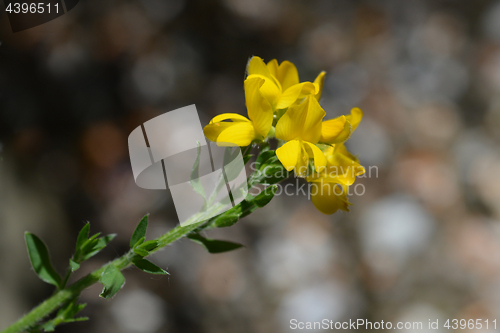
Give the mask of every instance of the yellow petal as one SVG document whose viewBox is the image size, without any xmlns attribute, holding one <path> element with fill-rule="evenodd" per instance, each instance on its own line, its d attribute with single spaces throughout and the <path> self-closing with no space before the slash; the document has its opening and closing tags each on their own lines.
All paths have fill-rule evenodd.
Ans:
<svg viewBox="0 0 500 333">
<path fill-rule="evenodd" d="M 357 128 L 363 116 L 363 113 L 361 109 L 357 108 L 353 108 L 350 115 L 346 116 L 347 120 L 351 124 L 352 128 L 352 133 Z"/>
<path fill-rule="evenodd" d="M 211 123 L 204 127 L 204 135 L 211 141 L 216 142 L 218 137 L 222 131 L 236 123 L 230 122 L 219 122 L 215 123 Z"/>
<path fill-rule="evenodd" d="M 271 73 L 269 69 L 261 58 L 257 56 L 253 56 L 249 61 L 247 66 L 247 70 L 248 76 L 255 75 L 259 75 L 268 80 L 279 88 L 280 92 L 281 90 L 281 86 L 275 76 L 271 75 Z"/>
<path fill-rule="evenodd" d="M 281 95 L 281 88 L 276 85 L 273 81 L 260 74 L 253 74 L 248 76 L 246 80 L 254 80 L 258 78 L 264 80 L 263 84 L 260 87 L 260 91 L 263 97 L 266 99 L 275 110 L 279 99 Z"/>
<path fill-rule="evenodd" d="M 300 142 L 297 140 L 293 140 L 286 143 L 275 151 L 278 158 L 285 168 L 289 171 L 293 170 L 295 167 L 299 158 L 301 151 Z"/>
<path fill-rule="evenodd" d="M 283 109 L 288 107 L 294 103 L 300 98 L 306 95 L 311 94 L 315 92 L 315 87 L 313 83 L 309 82 L 304 82 L 302 83 L 296 84 L 287 88 L 281 95 L 278 100 L 276 105 L 276 109 Z"/>
<path fill-rule="evenodd" d="M 307 142 L 303 142 L 305 149 L 308 154 L 314 158 L 314 166 L 316 171 L 320 173 L 324 170 L 327 164 L 327 160 L 325 156 L 321 150 L 316 146 L 314 144 Z"/>
<path fill-rule="evenodd" d="M 346 116 L 341 116 L 334 119 L 328 120 L 323 122 L 322 124 L 320 141 L 323 142 L 332 144 L 339 143 L 346 141 L 349 137 L 352 132 L 352 126 L 347 120 Z"/>
<path fill-rule="evenodd" d="M 278 62 L 275 58 L 267 63 L 267 67 L 271 75 L 273 75 L 276 79 L 278 76 Z"/>
<path fill-rule="evenodd" d="M 330 155 L 325 155 L 329 166 L 338 166 L 343 173 L 348 173 L 354 176 L 359 176 L 365 173 L 365 169 L 358 163 L 360 161 L 354 160 L 343 154 L 338 153 L 334 153 Z"/>
<path fill-rule="evenodd" d="M 213 118 L 210 122 L 210 124 L 224 121 L 225 120 L 231 120 L 234 122 L 239 122 L 243 121 L 245 122 L 249 122 L 249 120 L 245 117 L 239 114 L 233 113 L 224 113 Z"/>
<path fill-rule="evenodd" d="M 315 96 L 318 101 L 319 101 L 321 97 L 324 84 L 324 80 L 326 72 L 323 71 L 318 75 L 314 81 L 315 89 L 316 87 L 316 92 Z"/>
<path fill-rule="evenodd" d="M 246 104 L 249 117 L 251 120 L 256 131 L 265 138 L 272 126 L 273 118 L 273 111 L 271 106 L 267 100 L 262 95 L 260 91 L 261 86 L 265 83 L 264 79 L 257 77 L 250 78 L 247 78 L 244 83 Z"/>
<path fill-rule="evenodd" d="M 294 85 L 299 84 L 299 77 L 298 72 L 296 66 L 292 63 L 288 61 L 283 61 L 277 69 L 277 75 L 275 75 L 280 83 L 283 91 Z"/>
<path fill-rule="evenodd" d="M 254 129 L 253 125 L 249 122 L 239 122 L 235 123 L 228 123 L 232 125 L 223 129 L 217 138 L 217 144 L 223 146 L 227 145 L 231 146 L 231 144 L 239 146 L 248 146 L 253 140 L 257 138 L 257 134 Z"/>
<path fill-rule="evenodd" d="M 320 182 L 312 182 L 311 185 L 310 192 L 311 196 L 311 200 L 316 208 L 321 212 L 329 215 L 334 213 L 339 210 L 349 211 L 349 204 L 347 197 L 347 187 L 339 186 L 333 183 Z"/>
<path fill-rule="evenodd" d="M 348 157 L 350 159 L 358 163 L 359 163 L 359 159 L 348 151 L 345 146 L 344 143 L 339 143 L 341 144 L 336 144 L 334 150 L 335 153 L 339 153 L 344 155 Z"/>
<path fill-rule="evenodd" d="M 301 138 L 306 141 L 316 144 L 318 142 L 321 136 L 322 124 L 322 120 L 326 114 L 326 113 L 319 104 L 317 100 L 313 97 L 310 94 L 306 99 L 305 103 L 307 103 L 307 111 L 306 116 L 304 120 L 302 133 Z"/>
<path fill-rule="evenodd" d="M 248 75 L 258 74 L 268 78 L 271 79 L 271 75 L 268 68 L 267 67 L 264 62 L 261 58 L 257 56 L 252 56 L 254 57 L 251 57 L 247 65 L 247 71 Z"/>
<path fill-rule="evenodd" d="M 337 182 L 341 183 L 345 185 L 352 185 L 357 177 L 365 173 L 365 169 L 357 162 L 353 160 L 342 154 L 335 153 L 327 156 L 328 165 L 324 173 L 322 173 L 322 177 L 328 182 Z"/>
<path fill-rule="evenodd" d="M 334 150 L 334 148 L 333 146 L 329 146 L 322 150 L 323 154 L 327 160 L 327 167 L 321 171 L 321 173 L 315 170 L 314 172 L 309 174 L 307 177 L 307 181 L 309 182 L 316 181 L 323 177 L 327 174 L 328 162 L 328 156 L 329 154 L 333 154 Z"/>
<path fill-rule="evenodd" d="M 329 146 L 323 150 L 324 155 L 327 156 L 328 156 L 328 155 L 333 153 L 335 148 L 335 144 L 334 146 Z"/>
<path fill-rule="evenodd" d="M 309 161 L 310 157 L 308 153 L 306 148 L 304 146 L 304 142 L 300 140 L 299 141 L 300 147 L 300 151 L 294 171 L 296 177 L 300 177 L 303 178 L 307 177 L 309 168 Z M 310 150 L 308 152 L 312 153 Z"/>
<path fill-rule="evenodd" d="M 276 126 L 276 130 L 275 134 L 276 138 L 283 140 L 288 141 L 299 138 L 302 133 L 304 123 L 307 115 L 307 111 L 308 103 L 304 102 L 303 103 L 294 105 L 288 108 L 284 115 L 279 119 Z"/>
<path fill-rule="evenodd" d="M 211 141 L 216 142 L 218 137 L 222 131 L 231 126 L 236 122 L 251 122 L 247 118 L 241 115 L 234 113 L 225 113 L 215 117 L 210 121 L 209 125 L 205 126 L 204 131 L 205 136 Z M 226 122 L 223 120 L 232 120 L 233 122 Z"/>
</svg>

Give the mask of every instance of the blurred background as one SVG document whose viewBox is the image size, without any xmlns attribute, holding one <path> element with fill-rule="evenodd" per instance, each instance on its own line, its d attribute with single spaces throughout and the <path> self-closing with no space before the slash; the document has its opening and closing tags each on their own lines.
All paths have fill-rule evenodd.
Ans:
<svg viewBox="0 0 500 333">
<path fill-rule="evenodd" d="M 321 103 L 330 118 L 349 113 L 351 107 L 362 107 L 365 117 L 347 145 L 366 167 L 374 166 L 369 177 L 359 179 L 358 196 L 351 196 L 351 212 L 324 216 L 302 195 L 289 197 L 282 195 L 233 227 L 208 232 L 209 236 L 243 243 L 247 247 L 230 253 L 211 255 L 198 245 L 183 239 L 150 259 L 170 272 L 170 276 L 152 276 L 134 269 L 126 270 L 126 287 L 110 302 L 99 298 L 100 286 L 95 285 L 80 296 L 90 321 L 58 327 L 57 332 L 290 332 L 290 319 L 305 321 L 364 319 L 375 321 L 417 321 L 440 320 L 440 332 L 445 319 L 500 319 L 500 1 L 480 0 L 382 0 L 376 1 L 190 0 L 82 0 L 70 13 L 43 25 L 13 35 L 3 8 L 0 21 L 0 328 L 4 328 L 52 293 L 52 288 L 39 280 L 31 269 L 24 245 L 24 231 L 29 230 L 43 238 L 51 250 L 53 263 L 61 273 L 66 269 L 79 229 L 89 220 L 92 232 L 119 233 L 106 250 L 82 266 L 75 279 L 127 251 L 129 238 L 142 215 L 151 213 L 148 237 L 155 237 L 178 225 L 169 191 L 144 190 L 135 185 L 128 156 L 127 136 L 136 126 L 160 114 L 195 102 L 204 125 L 216 114 L 227 112 L 245 114 L 243 84 L 246 63 L 251 55 L 295 62 L 302 80 L 313 80 L 322 69 L 328 71 Z"/>
</svg>

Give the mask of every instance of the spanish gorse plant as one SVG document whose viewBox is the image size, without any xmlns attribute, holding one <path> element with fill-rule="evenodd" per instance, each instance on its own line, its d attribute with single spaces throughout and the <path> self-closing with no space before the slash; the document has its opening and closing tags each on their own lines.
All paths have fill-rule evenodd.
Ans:
<svg viewBox="0 0 500 333">
<path fill-rule="evenodd" d="M 354 182 L 357 177 L 365 172 L 358 159 L 347 150 L 344 143 L 357 127 L 363 115 L 360 109 L 354 107 L 349 115 L 324 121 L 325 113 L 319 102 L 322 92 L 325 72 L 320 73 L 313 82 L 300 82 L 297 69 L 291 62 L 285 61 L 280 64 L 275 60 L 265 63 L 261 58 L 254 56 L 249 60 L 244 85 L 248 118 L 236 113 L 228 113 L 215 116 L 204 129 L 205 137 L 221 145 L 231 144 L 242 147 L 243 159 L 246 164 L 253 158 L 252 172 L 247 179 L 248 188 L 265 188 L 257 194 L 250 194 L 241 202 L 223 213 L 204 221 L 177 227 L 156 239 L 145 240 L 149 215 L 144 216 L 138 224 L 130 239 L 128 252 L 68 286 L 68 281 L 72 273 L 81 268 L 85 261 L 99 253 L 114 238 L 114 234 L 102 236 L 98 233 L 90 236 L 90 223 L 85 224 L 78 235 L 73 256 L 69 258 L 67 272 L 61 277 L 51 265 L 48 248 L 36 235 L 26 232 L 25 240 L 33 270 L 45 282 L 55 286 L 55 293 L 12 325 L 4 329 L 1 333 L 54 331 L 58 325 L 88 319 L 77 315 L 86 306 L 78 302 L 79 295 L 86 288 L 96 283 L 102 284 L 101 298 L 110 299 L 122 288 L 125 282 L 124 269 L 133 266 L 149 274 L 169 274 L 145 258 L 178 240 L 185 237 L 201 245 L 210 253 L 218 253 L 239 249 L 242 245 L 228 241 L 205 238 L 203 231 L 214 228 L 230 227 L 257 209 L 266 206 L 275 196 L 277 184 L 293 175 L 311 183 L 311 199 L 316 208 L 323 213 L 332 214 L 339 210 L 348 211 L 351 204 L 347 198 L 347 190 Z M 193 190 L 205 194 L 196 182 L 192 182 Z M 278 148 L 274 151 L 270 147 L 270 140 L 276 140 Z M 211 205 L 213 194 L 206 196 L 207 205 Z M 196 162 L 191 173 L 198 173 Z M 192 217 L 197 221 L 199 217 Z"/>
</svg>

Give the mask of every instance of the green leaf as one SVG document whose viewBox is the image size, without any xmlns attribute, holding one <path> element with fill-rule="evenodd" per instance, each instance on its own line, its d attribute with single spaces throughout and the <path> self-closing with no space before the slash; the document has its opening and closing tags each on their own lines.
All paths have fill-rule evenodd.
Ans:
<svg viewBox="0 0 500 333">
<path fill-rule="evenodd" d="M 146 234 L 147 226 L 148 226 L 149 214 L 146 214 L 141 220 L 135 230 L 131 238 L 130 243 L 130 247 L 134 247 L 138 242 L 140 239 L 145 238 Z"/>
<path fill-rule="evenodd" d="M 201 245 L 210 253 L 220 253 L 234 250 L 243 247 L 243 245 L 227 241 L 217 240 L 205 238 L 198 234 L 194 233 L 187 236 L 188 238 Z"/>
<path fill-rule="evenodd" d="M 100 235 L 100 232 L 95 234 L 83 242 L 83 243 L 77 250 L 74 257 L 76 262 L 81 262 L 85 260 L 81 258 L 86 254 L 94 247 L 97 242 L 96 238 Z"/>
<path fill-rule="evenodd" d="M 76 251 L 79 251 L 89 236 L 90 224 L 88 221 L 80 231 L 77 239 L 76 246 Z"/>
<path fill-rule="evenodd" d="M 215 227 L 228 227 L 233 225 L 240 219 L 250 214 L 258 208 L 257 204 L 253 201 L 256 199 L 252 195 L 248 194 L 246 199 L 227 211 L 213 218 L 210 223 L 212 225 Z"/>
<path fill-rule="evenodd" d="M 252 154 L 248 154 L 244 156 L 243 159 L 245 165 L 247 164 L 250 159 L 255 155 Z"/>
<path fill-rule="evenodd" d="M 137 241 L 134 245 L 133 248 L 134 248 L 144 243 L 145 239 L 145 237 L 143 237 Z"/>
<path fill-rule="evenodd" d="M 65 319 L 69 319 L 73 317 L 78 313 L 85 308 L 87 304 L 85 303 L 78 304 L 77 305 L 76 300 L 73 300 L 64 311 L 63 315 Z"/>
<path fill-rule="evenodd" d="M 74 255 L 73 258 L 75 262 L 79 262 L 82 252 L 83 249 L 86 243 L 88 242 L 89 234 L 90 223 L 88 222 L 87 222 L 82 229 L 81 229 L 77 238 L 76 246 L 76 250 Z M 94 236 L 97 237 L 97 235 Z"/>
<path fill-rule="evenodd" d="M 149 252 L 143 249 L 139 248 L 138 249 L 137 247 L 133 249 L 134 253 L 135 253 L 140 256 L 143 257 L 148 256 L 149 254 Z"/>
<path fill-rule="evenodd" d="M 256 160 L 255 165 L 256 170 L 259 170 L 262 165 L 271 158 L 275 156 L 275 151 L 273 150 L 268 150 L 260 153 Z"/>
<path fill-rule="evenodd" d="M 96 247 L 99 248 L 99 251 L 112 241 L 117 235 L 118 234 L 110 234 L 99 238 L 96 244 Z"/>
<path fill-rule="evenodd" d="M 137 246 L 135 249 L 139 249 L 148 251 L 148 252 L 153 250 L 157 248 L 158 246 L 158 242 L 155 240 L 149 240 Z"/>
<path fill-rule="evenodd" d="M 64 304 L 59 310 L 54 318 L 49 320 L 44 323 L 40 323 L 33 327 L 28 329 L 28 332 L 33 333 L 38 333 L 42 331 L 49 332 L 54 331 L 57 326 L 61 324 L 68 323 L 83 321 L 88 320 L 88 317 L 84 317 L 74 318 L 73 317 L 84 308 L 85 308 L 86 304 L 77 304 L 76 298 L 69 302 Z"/>
<path fill-rule="evenodd" d="M 70 264 L 71 272 L 74 272 L 80 268 L 80 264 L 76 262 L 72 259 L 70 259 Z"/>
<path fill-rule="evenodd" d="M 238 156 L 241 152 L 240 148 L 234 147 L 225 147 L 224 155 L 223 160 L 223 171 L 225 175 L 227 183 L 235 180 L 239 176 L 241 172 L 245 167 L 245 163 L 240 163 L 241 160 L 237 160 Z M 229 164 L 232 167 L 228 167 Z"/>
<path fill-rule="evenodd" d="M 88 321 L 89 319 L 89 317 L 77 317 L 79 318 L 74 318 L 66 320 L 65 323 L 77 322 Z"/>
<path fill-rule="evenodd" d="M 248 200 L 248 199 L 245 200 L 240 203 L 238 209 L 240 212 L 240 218 L 247 216 L 256 210 L 258 207 L 254 202 L 252 196 L 252 200 Z M 233 207 L 236 208 L 237 206 Z"/>
<path fill-rule="evenodd" d="M 289 173 L 283 166 L 276 157 L 271 157 L 271 158 L 262 165 L 261 165 L 259 177 L 260 183 L 264 185 L 270 185 L 275 184 L 289 177 Z"/>
<path fill-rule="evenodd" d="M 61 322 L 69 322 L 69 320 L 73 320 L 73 317 L 82 310 L 86 307 L 86 303 L 77 304 L 77 299 L 75 298 L 69 302 L 64 305 L 58 312 L 55 319 L 54 320 Z"/>
<path fill-rule="evenodd" d="M 162 275 L 169 274 L 168 272 L 159 267 L 147 260 L 142 258 L 134 258 L 136 259 L 132 259 L 133 264 L 138 268 L 145 272 L 152 274 L 158 274 Z"/>
<path fill-rule="evenodd" d="M 238 222 L 239 218 L 240 220 L 241 213 L 240 211 L 234 210 L 231 209 L 222 214 L 221 214 L 217 217 L 212 222 L 215 227 L 228 227 L 233 225 Z"/>
<path fill-rule="evenodd" d="M 192 168 L 192 171 L 190 177 L 190 184 L 194 191 L 199 194 L 204 198 L 204 201 L 206 199 L 206 195 L 203 187 L 200 181 L 199 172 L 199 167 L 201 151 L 201 145 L 199 141 L 197 141 L 197 157 L 194 164 Z"/>
<path fill-rule="evenodd" d="M 109 235 L 101 237 L 97 239 L 92 239 L 93 237 L 90 238 L 91 242 L 87 245 L 85 247 L 81 254 L 82 258 L 79 262 L 84 261 L 90 258 L 99 252 L 104 248 L 106 247 L 106 245 L 116 237 L 116 234 L 109 234 Z"/>
<path fill-rule="evenodd" d="M 41 239 L 39 239 L 36 235 L 26 232 L 25 237 L 26 244 L 31 263 L 37 275 L 44 281 L 57 287 L 60 287 L 62 282 L 61 278 L 58 273 L 54 269 L 50 261 L 48 249 L 47 248 Z"/>
<path fill-rule="evenodd" d="M 55 326 L 54 326 L 52 321 L 50 321 L 48 322 L 44 324 L 43 324 L 42 328 L 44 331 L 45 332 L 51 332 L 55 331 Z"/>
<path fill-rule="evenodd" d="M 87 246 L 85 245 L 91 242 L 99 236 L 100 236 L 101 232 L 99 232 L 97 233 L 92 236 L 84 243 L 83 247 Z"/>
<path fill-rule="evenodd" d="M 123 275 L 117 267 L 113 265 L 108 265 L 100 277 L 99 281 L 104 287 L 100 295 L 100 297 L 108 299 L 112 298 L 122 287 L 125 283 L 125 279 Z"/>
<path fill-rule="evenodd" d="M 155 240 L 151 240 L 139 244 L 134 247 L 133 250 L 134 252 L 142 257 L 144 257 L 150 254 L 150 252 L 158 247 L 158 242 Z"/>
<path fill-rule="evenodd" d="M 262 154 L 262 153 L 270 150 L 270 147 L 269 142 L 264 142 L 260 144 L 260 154 Z"/>
<path fill-rule="evenodd" d="M 263 207 L 267 205 L 273 198 L 277 190 L 277 185 L 271 185 L 262 191 L 256 196 L 254 200 L 253 200 L 258 207 Z"/>
</svg>

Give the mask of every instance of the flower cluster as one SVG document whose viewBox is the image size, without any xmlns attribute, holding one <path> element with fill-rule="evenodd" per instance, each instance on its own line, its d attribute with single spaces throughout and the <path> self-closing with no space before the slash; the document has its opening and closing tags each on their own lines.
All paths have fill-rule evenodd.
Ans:
<svg viewBox="0 0 500 333">
<path fill-rule="evenodd" d="M 326 214 L 332 214 L 339 210 L 348 211 L 350 203 L 347 198 L 347 188 L 354 183 L 356 176 L 362 175 L 365 171 L 358 159 L 347 150 L 344 143 L 357 127 L 364 113 L 358 108 L 352 109 L 350 115 L 324 121 L 326 113 L 319 103 L 323 87 L 325 72 L 320 73 L 313 82 L 300 82 L 297 69 L 293 63 L 285 61 L 280 64 L 275 59 L 265 63 L 261 58 L 254 56 L 249 61 L 247 67 L 247 76 L 244 82 L 245 95 L 248 118 L 235 113 L 227 113 L 214 117 L 204 129 L 207 138 L 221 145 L 230 144 L 244 147 L 256 142 L 265 142 L 274 136 L 278 140 L 279 146 L 276 150 L 276 156 L 285 168 L 311 183 L 311 199 L 316 208 Z"/>
</svg>

